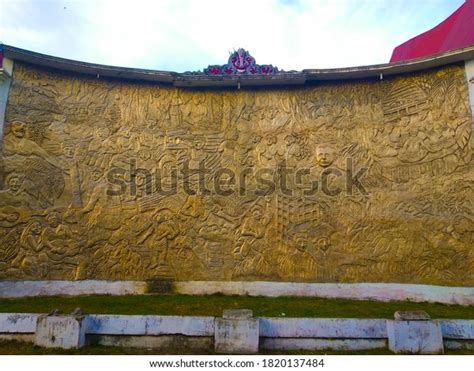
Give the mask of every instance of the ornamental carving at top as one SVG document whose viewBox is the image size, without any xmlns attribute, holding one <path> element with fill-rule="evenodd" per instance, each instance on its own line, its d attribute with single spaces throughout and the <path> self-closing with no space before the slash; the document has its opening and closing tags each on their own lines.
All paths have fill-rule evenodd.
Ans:
<svg viewBox="0 0 474 371">
<path fill-rule="evenodd" d="M 271 75 L 280 72 L 277 67 L 270 65 L 260 65 L 256 64 L 255 59 L 248 51 L 240 47 L 237 51 L 235 51 L 229 56 L 228 63 L 224 65 L 209 65 L 203 72 L 199 72 L 196 74 L 215 75 L 241 75 L 245 74 L 252 75 Z"/>
</svg>

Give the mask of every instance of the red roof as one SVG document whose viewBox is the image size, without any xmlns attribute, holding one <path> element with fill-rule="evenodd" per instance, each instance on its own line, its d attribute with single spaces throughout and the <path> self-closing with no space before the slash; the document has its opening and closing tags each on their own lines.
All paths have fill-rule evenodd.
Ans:
<svg viewBox="0 0 474 371">
<path fill-rule="evenodd" d="M 451 50 L 467 47 L 474 44 L 474 0 L 466 0 L 466 2 L 450 16 L 444 21 L 434 28 L 396 47 L 393 52 L 390 62 L 397 62 L 405 60 L 419 58 L 441 53 Z"/>
</svg>

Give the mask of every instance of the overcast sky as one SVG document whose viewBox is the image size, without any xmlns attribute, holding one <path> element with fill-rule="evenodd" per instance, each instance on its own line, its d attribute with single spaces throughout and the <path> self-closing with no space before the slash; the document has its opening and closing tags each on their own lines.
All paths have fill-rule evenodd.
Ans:
<svg viewBox="0 0 474 371">
<path fill-rule="evenodd" d="M 222 0 L 157 0 L 153 1 L 135 0 L 120 1 L 66 0 L 0 0 L 0 39 L 3 43 L 42 53 L 95 63 L 181 72 L 199 70 L 211 64 L 225 64 L 231 50 L 241 47 L 248 49 L 259 64 L 272 64 L 284 70 L 299 70 L 307 68 L 327 68 L 373 64 L 388 62 L 395 46 L 435 26 L 463 4 L 464 0 Z"/>
</svg>

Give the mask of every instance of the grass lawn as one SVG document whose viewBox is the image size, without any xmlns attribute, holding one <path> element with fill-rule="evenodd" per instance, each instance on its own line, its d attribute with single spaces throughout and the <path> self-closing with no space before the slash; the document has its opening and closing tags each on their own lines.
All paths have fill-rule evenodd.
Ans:
<svg viewBox="0 0 474 371">
<path fill-rule="evenodd" d="M 48 313 L 53 309 L 57 308 L 63 313 L 69 313 L 79 306 L 85 314 L 175 315 L 221 316 L 224 309 L 236 309 L 241 308 L 252 309 L 255 316 L 282 317 L 356 318 L 379 318 L 392 319 L 395 311 L 400 310 L 423 310 L 429 313 L 432 318 L 474 319 L 474 306 L 447 305 L 431 303 L 397 302 L 358 301 L 337 299 L 337 300 L 297 297 L 281 297 L 277 298 L 215 295 L 203 296 L 177 295 L 110 296 L 102 295 L 92 295 L 90 296 L 60 297 L 41 297 L 0 300 L 0 312 L 19 313 Z"/>
<path fill-rule="evenodd" d="M 165 349 L 143 348 L 115 347 L 94 345 L 75 350 L 54 349 L 50 349 L 38 347 L 30 343 L 26 343 L 14 341 L 0 341 L 0 356 L 3 355 L 184 355 L 188 354 L 211 355 L 216 354 L 211 351 L 195 353 L 191 352 L 187 353 L 185 349 Z M 315 351 L 277 351 L 263 350 L 258 353 L 261 355 L 393 355 L 393 353 L 387 349 L 373 349 L 375 350 L 354 351 L 350 352 L 346 351 L 331 351 L 327 350 Z M 474 350 L 449 350 L 445 349 L 445 354 L 452 355 L 474 355 Z"/>
<path fill-rule="evenodd" d="M 434 318 L 474 319 L 474 306 L 445 305 L 441 304 L 404 302 L 387 302 L 319 299 L 315 298 L 289 297 L 276 298 L 214 295 L 206 296 L 169 295 L 117 296 L 94 295 L 92 296 L 58 297 L 41 297 L 0 300 L 0 312 L 19 313 L 46 313 L 57 307 L 62 313 L 69 313 L 79 306 L 85 314 L 119 314 L 144 315 L 148 314 L 175 315 L 221 316 L 224 309 L 252 309 L 255 316 L 282 317 L 362 318 L 381 318 L 392 319 L 396 310 L 424 310 Z M 93 345 L 76 350 L 46 349 L 37 347 L 32 344 L 13 341 L 0 341 L 0 354 L 19 355 L 67 354 L 82 355 L 144 355 L 187 354 L 183 349 L 165 349 L 112 347 Z M 386 355 L 393 354 L 387 349 L 350 352 L 320 351 L 263 351 L 259 354 L 274 355 L 330 355 L 334 354 L 369 355 Z M 474 350 L 446 350 L 445 354 L 474 354 Z M 214 354 L 210 351 L 200 354 Z"/>
</svg>

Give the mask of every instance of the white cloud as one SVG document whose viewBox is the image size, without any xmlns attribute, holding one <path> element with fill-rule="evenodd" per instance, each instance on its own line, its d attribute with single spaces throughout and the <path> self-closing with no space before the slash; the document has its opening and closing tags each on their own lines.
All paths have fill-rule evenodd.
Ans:
<svg viewBox="0 0 474 371">
<path fill-rule="evenodd" d="M 201 69 L 210 64 L 224 64 L 232 48 L 245 47 L 256 57 L 258 64 L 271 63 L 283 69 L 326 68 L 388 62 L 394 46 L 436 25 L 462 4 L 464 0 L 433 0 L 429 1 L 389 0 L 220 0 L 147 0 L 107 1 L 77 0 L 24 1 L 2 0 L 0 15 L 0 40 L 8 44 L 27 49 L 68 58 L 113 65 L 180 71 Z"/>
</svg>

